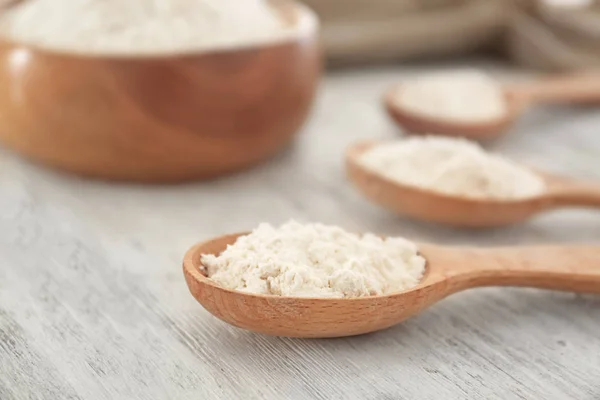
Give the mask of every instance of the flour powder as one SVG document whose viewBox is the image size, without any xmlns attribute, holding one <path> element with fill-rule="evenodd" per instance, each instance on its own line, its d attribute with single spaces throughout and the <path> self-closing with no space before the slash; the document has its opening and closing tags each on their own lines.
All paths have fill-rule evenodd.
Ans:
<svg viewBox="0 0 600 400">
<path fill-rule="evenodd" d="M 432 136 L 433 137 L 416 137 L 377 145 L 363 154 L 359 161 L 365 167 L 390 179 L 400 183 L 448 194 L 474 198 L 509 199 L 527 198 L 542 193 L 545 189 L 544 181 L 533 172 L 508 159 L 485 152 L 480 146 L 467 140 Z"/>
<path fill-rule="evenodd" d="M 329 297 L 336 298 L 378 295 L 402 291 L 417 285 L 423 275 L 426 262 L 418 253 L 417 245 L 402 238 L 381 238 L 372 234 L 359 235 L 348 232 L 339 227 L 320 224 L 302 224 L 291 221 L 277 228 L 267 224 L 262 224 L 248 235 L 240 238 L 219 255 L 203 255 L 201 260 L 209 277 L 219 284 L 227 288 L 253 293 L 297 297 Z"/>
<path fill-rule="evenodd" d="M 300 30 L 311 28 L 315 23 L 314 15 L 307 13 L 295 24 L 288 23 L 264 0 L 42 0 L 28 0 L 4 13 L 0 19 L 0 31 L 11 39 L 52 49 L 75 52 L 92 53 L 126 54 L 195 51 L 219 48 L 236 47 L 251 44 L 280 41 L 293 36 Z"/>
<path fill-rule="evenodd" d="M 394 101 L 396 105 L 409 112 L 423 117 L 462 122 L 479 122 L 499 119 L 506 115 L 507 107 L 504 94 L 501 87 L 490 77 L 478 70 L 461 70 L 459 71 L 441 72 L 422 75 L 417 78 L 402 85 L 395 94 Z"/>
</svg>

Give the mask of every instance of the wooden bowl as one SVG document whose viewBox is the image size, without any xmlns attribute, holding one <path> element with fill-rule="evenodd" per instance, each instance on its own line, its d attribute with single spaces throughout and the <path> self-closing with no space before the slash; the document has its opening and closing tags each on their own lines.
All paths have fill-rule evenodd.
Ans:
<svg viewBox="0 0 600 400">
<path fill-rule="evenodd" d="M 146 181 L 176 181 L 211 177 L 245 167 L 266 158 L 288 143 L 301 126 L 309 111 L 321 71 L 321 49 L 317 38 L 318 22 L 310 10 L 294 3 L 277 1 L 276 6 L 287 22 L 296 25 L 293 37 L 280 42 L 205 52 L 146 56 L 94 55 L 61 52 L 0 40 L 0 139 L 9 147 L 29 158 L 51 166 L 83 175 L 107 179 Z"/>
</svg>

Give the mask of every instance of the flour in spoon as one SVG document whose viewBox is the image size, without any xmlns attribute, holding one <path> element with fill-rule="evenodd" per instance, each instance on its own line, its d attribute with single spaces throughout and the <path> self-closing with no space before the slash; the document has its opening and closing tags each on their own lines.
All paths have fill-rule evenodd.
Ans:
<svg viewBox="0 0 600 400">
<path fill-rule="evenodd" d="M 379 295 L 403 291 L 417 285 L 424 274 L 426 261 L 418 252 L 416 244 L 399 237 L 382 238 L 372 234 L 357 235 L 346 231 L 339 227 L 316 223 L 306 224 L 291 221 L 279 227 L 263 223 L 246 236 L 242 236 L 219 255 L 203 254 L 201 261 L 209 277 L 223 287 L 251 293 L 299 297 L 347 298 Z"/>
<path fill-rule="evenodd" d="M 403 84 L 394 94 L 393 100 L 396 105 L 409 113 L 427 118 L 466 123 L 478 123 L 497 120 L 506 116 L 508 110 L 502 87 L 489 76 L 477 70 L 463 70 L 425 74 Z"/>
<path fill-rule="evenodd" d="M 536 196 L 546 190 L 544 180 L 533 172 L 506 158 L 488 153 L 475 143 L 463 139 L 432 137 L 417 137 L 380 144 L 368 150 L 360 157 L 359 162 L 366 168 L 398 183 L 447 194 L 465 197 L 503 200 L 520 199 Z"/>
</svg>

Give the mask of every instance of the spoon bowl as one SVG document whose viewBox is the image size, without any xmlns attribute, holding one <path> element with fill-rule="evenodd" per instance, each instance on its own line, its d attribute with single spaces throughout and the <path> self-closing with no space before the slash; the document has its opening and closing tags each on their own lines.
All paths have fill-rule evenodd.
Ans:
<svg viewBox="0 0 600 400">
<path fill-rule="evenodd" d="M 310 338 L 339 337 L 357 335 L 385 329 L 419 313 L 450 294 L 473 287 L 494 285 L 525 286 L 582 292 L 600 293 L 600 247 L 586 246 L 492 249 L 452 248 L 424 244 L 419 246 L 420 252 L 427 261 L 426 271 L 420 283 L 407 291 L 378 296 L 339 299 L 286 297 L 248 293 L 224 288 L 207 277 L 201 263 L 201 254 L 219 254 L 241 234 L 233 234 L 212 239 L 192 247 L 185 256 L 183 264 L 184 275 L 190 292 L 203 307 L 218 318 L 240 328 L 271 335 Z"/>
<path fill-rule="evenodd" d="M 575 181 L 571 179 L 541 172 L 535 171 L 545 182 L 546 190 L 541 194 L 527 198 L 502 200 L 481 198 L 471 198 L 452 195 L 400 183 L 363 166 L 360 161 L 360 156 L 378 143 L 374 141 L 363 141 L 350 146 L 346 153 L 346 166 L 348 177 L 361 192 L 370 200 L 398 214 L 410 216 L 417 219 L 459 227 L 495 227 L 509 225 L 524 221 L 538 213 L 556 208 L 573 206 L 592 207 L 600 207 L 600 185 Z"/>
<path fill-rule="evenodd" d="M 428 297 L 433 295 L 432 287 L 424 289 L 420 286 L 401 294 L 382 296 L 345 299 L 301 298 L 249 293 L 228 289 L 220 286 L 205 275 L 200 260 L 201 254 L 218 254 L 224 250 L 228 244 L 233 244 L 240 234 L 234 234 L 213 239 L 195 246 L 189 250 L 184 259 L 184 268 L 185 278 L 191 293 L 209 312 L 228 323 L 249 330 L 271 335 L 297 337 L 334 337 L 356 335 L 387 328 L 409 317 L 433 301 Z"/>
<path fill-rule="evenodd" d="M 402 107 L 396 100 L 398 92 L 402 90 L 402 85 L 396 85 L 387 91 L 384 95 L 384 106 L 388 113 L 397 124 L 409 133 L 414 134 L 436 134 L 454 137 L 463 137 L 476 140 L 493 138 L 498 136 L 512 126 L 515 122 L 527 108 L 527 104 L 523 98 L 510 93 L 505 94 L 507 109 L 506 114 L 500 118 L 473 122 L 447 119 L 437 119 L 415 113 Z"/>
</svg>

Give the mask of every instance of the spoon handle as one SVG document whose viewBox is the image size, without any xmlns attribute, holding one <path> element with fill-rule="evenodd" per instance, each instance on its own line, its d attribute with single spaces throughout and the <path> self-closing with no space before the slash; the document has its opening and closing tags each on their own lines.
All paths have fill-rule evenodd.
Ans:
<svg viewBox="0 0 600 400">
<path fill-rule="evenodd" d="M 543 79 L 529 83 L 517 84 L 508 88 L 509 93 L 526 101 L 532 103 L 585 103 L 600 102 L 600 73 L 580 73 L 580 74 L 561 77 Z"/>
<path fill-rule="evenodd" d="M 436 250 L 431 260 L 432 272 L 445 279 L 449 279 L 454 284 L 453 291 L 463 290 L 471 287 L 488 286 L 524 286 L 577 292 L 600 293 L 600 246 L 542 246 L 540 247 L 524 247 L 477 249 L 458 249 L 448 248 Z"/>
<path fill-rule="evenodd" d="M 560 189 L 553 192 L 549 196 L 552 201 L 552 206 L 562 207 L 575 206 L 595 208 L 600 208 L 600 184 L 596 184 L 584 182 L 569 182 L 562 185 Z"/>
</svg>

